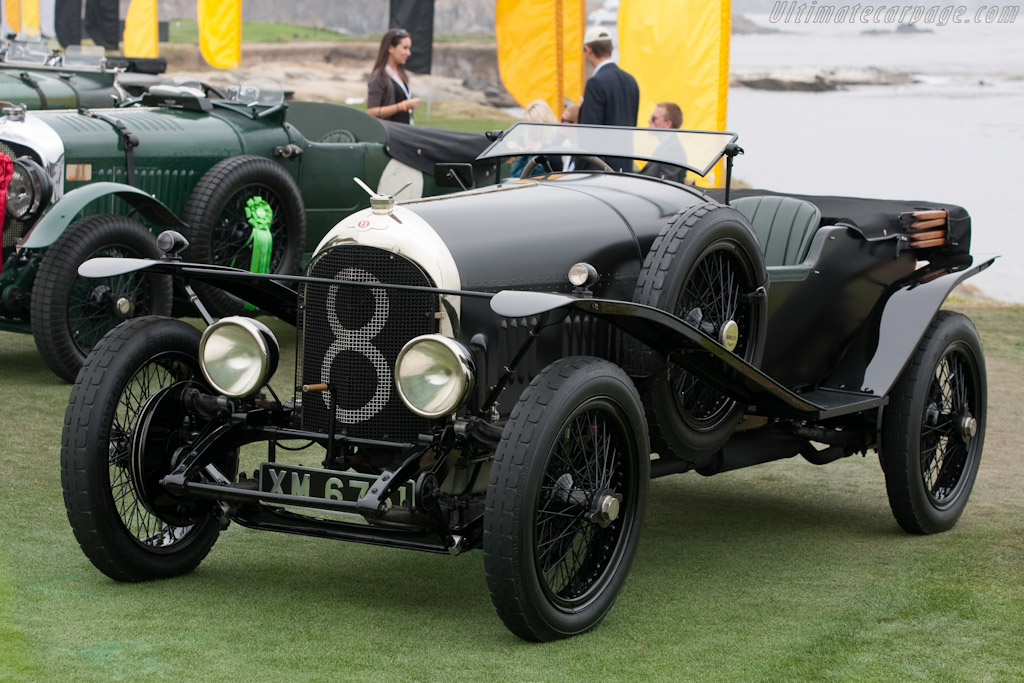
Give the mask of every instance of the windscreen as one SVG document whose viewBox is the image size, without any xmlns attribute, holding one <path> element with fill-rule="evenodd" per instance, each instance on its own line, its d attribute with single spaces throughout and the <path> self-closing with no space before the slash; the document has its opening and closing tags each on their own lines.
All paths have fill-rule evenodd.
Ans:
<svg viewBox="0 0 1024 683">
<path fill-rule="evenodd" d="M 18 63 L 44 65 L 52 54 L 46 43 L 38 39 L 20 38 L 20 37 L 10 42 L 4 55 L 4 63 Z"/>
<path fill-rule="evenodd" d="M 520 122 L 508 129 L 502 136 L 480 155 L 479 159 L 540 154 L 581 156 L 622 157 L 648 161 L 656 161 L 686 168 L 702 176 L 708 172 L 723 154 L 727 145 L 736 140 L 737 136 L 728 132 L 579 125 L 575 124 L 548 124 Z"/>
</svg>

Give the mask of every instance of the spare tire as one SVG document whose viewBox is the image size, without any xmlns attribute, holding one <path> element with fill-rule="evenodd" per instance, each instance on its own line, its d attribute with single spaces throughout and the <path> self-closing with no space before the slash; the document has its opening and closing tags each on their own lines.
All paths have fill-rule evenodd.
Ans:
<svg viewBox="0 0 1024 683">
<path fill-rule="evenodd" d="M 735 209 L 715 203 L 703 203 L 680 211 L 660 233 L 647 255 L 634 292 L 634 301 L 670 312 L 729 348 L 746 362 L 756 366 L 762 359 L 766 326 L 766 270 L 758 243 L 747 219 Z M 698 464 L 728 441 L 745 407 L 645 346 L 635 359 L 639 372 L 654 373 L 641 392 L 650 424 L 652 449 L 663 457 L 675 457 Z"/>
<path fill-rule="evenodd" d="M 245 155 L 225 159 L 208 170 L 194 188 L 184 209 L 185 233 L 191 245 L 184 255 L 186 259 L 204 263 L 236 267 L 248 270 L 253 267 L 253 241 L 257 212 L 268 224 L 272 240 L 267 273 L 293 274 L 298 270 L 305 245 L 306 222 L 303 202 L 297 183 L 281 165 L 262 157 Z M 213 316 L 220 317 L 243 313 L 246 305 L 242 300 L 215 287 L 196 283 L 194 288 Z"/>
</svg>

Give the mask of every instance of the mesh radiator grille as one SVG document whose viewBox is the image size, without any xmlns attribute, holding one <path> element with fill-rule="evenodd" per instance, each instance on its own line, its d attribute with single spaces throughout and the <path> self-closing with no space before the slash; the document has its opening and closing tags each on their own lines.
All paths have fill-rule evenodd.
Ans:
<svg viewBox="0 0 1024 683">
<path fill-rule="evenodd" d="M 302 303 L 299 323 L 302 337 L 298 384 L 327 383 L 335 394 L 335 415 L 338 433 L 354 437 L 404 442 L 412 442 L 429 427 L 429 421 L 415 415 L 405 407 L 393 386 L 392 372 L 397 355 L 406 342 L 416 336 L 438 332 L 439 301 L 437 294 L 339 285 L 306 284 L 301 291 Z M 328 250 L 315 258 L 307 272 L 312 277 L 432 287 L 430 280 L 415 263 L 390 252 L 368 247 L 346 245 Z M 303 402 L 302 420 L 304 428 L 325 433 L 329 431 L 329 392 L 306 395 Z"/>
</svg>

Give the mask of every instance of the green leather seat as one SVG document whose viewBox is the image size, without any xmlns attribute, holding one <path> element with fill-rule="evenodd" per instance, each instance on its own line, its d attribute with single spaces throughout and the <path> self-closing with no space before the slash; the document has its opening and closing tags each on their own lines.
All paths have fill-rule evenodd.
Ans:
<svg viewBox="0 0 1024 683">
<path fill-rule="evenodd" d="M 815 205 L 803 200 L 782 196 L 754 196 L 734 199 L 730 205 L 742 213 L 750 222 L 760 245 L 766 267 L 800 265 L 807 256 L 814 235 L 820 225 L 821 213 Z"/>
</svg>

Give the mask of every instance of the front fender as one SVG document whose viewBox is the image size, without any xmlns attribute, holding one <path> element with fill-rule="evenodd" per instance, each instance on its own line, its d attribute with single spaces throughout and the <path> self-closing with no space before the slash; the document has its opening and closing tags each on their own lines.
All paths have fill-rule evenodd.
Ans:
<svg viewBox="0 0 1024 683">
<path fill-rule="evenodd" d="M 496 294 L 490 302 L 492 310 L 500 316 L 510 318 L 527 318 L 562 309 L 573 309 L 604 320 L 641 341 L 665 356 L 674 354 L 679 364 L 732 398 L 746 405 L 758 404 L 764 409 L 775 409 L 781 413 L 812 415 L 821 414 L 823 407 L 791 392 L 776 381 L 729 351 L 715 340 L 678 317 L 658 308 L 632 302 L 592 298 L 579 298 L 565 295 L 511 290 L 505 290 Z"/>
<path fill-rule="evenodd" d="M 87 205 L 97 200 L 109 197 L 114 197 L 124 200 L 144 218 L 162 230 L 167 228 L 180 229 L 186 227 L 185 223 L 161 202 L 151 195 L 135 187 L 115 182 L 95 182 L 69 192 L 49 207 L 28 234 L 21 246 L 26 249 L 36 249 L 51 246 Z"/>
</svg>

